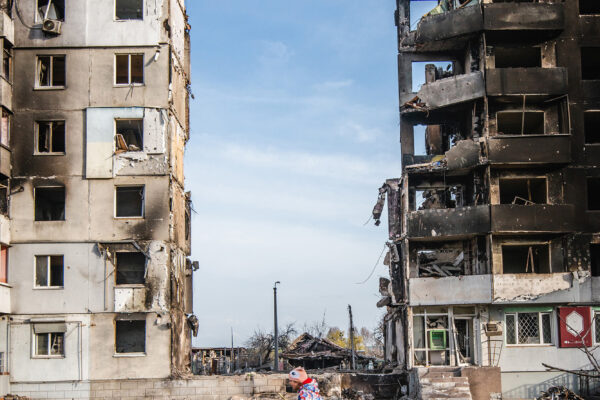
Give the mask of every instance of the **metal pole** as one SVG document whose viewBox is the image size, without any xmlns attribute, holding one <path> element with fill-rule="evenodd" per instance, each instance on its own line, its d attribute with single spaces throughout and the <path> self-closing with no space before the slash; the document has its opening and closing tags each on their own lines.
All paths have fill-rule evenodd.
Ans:
<svg viewBox="0 0 600 400">
<path fill-rule="evenodd" d="M 231 362 L 230 372 L 232 372 L 232 374 L 235 370 L 235 364 L 234 359 L 235 361 L 234 348 L 233 329 L 231 326 L 231 345 L 230 364 Z"/>
<path fill-rule="evenodd" d="M 354 336 L 354 330 L 352 314 L 352 310 L 350 305 L 348 305 L 349 318 L 350 324 L 350 334 L 351 354 L 351 369 L 354 370 L 356 369 L 356 359 L 355 355 Z"/>
<path fill-rule="evenodd" d="M 274 363 L 273 370 L 278 373 L 279 369 L 279 356 L 278 351 L 279 353 L 278 342 L 278 332 L 277 309 L 277 285 L 281 282 L 276 281 L 273 288 L 274 294 Z"/>
</svg>

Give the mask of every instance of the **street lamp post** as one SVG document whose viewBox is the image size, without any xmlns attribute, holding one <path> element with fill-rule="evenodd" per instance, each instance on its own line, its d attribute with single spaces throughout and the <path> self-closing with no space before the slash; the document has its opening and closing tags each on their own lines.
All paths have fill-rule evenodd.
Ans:
<svg viewBox="0 0 600 400">
<path fill-rule="evenodd" d="M 280 282 L 276 281 L 273 288 L 274 296 L 274 366 L 273 370 L 278 373 L 279 369 L 279 357 L 278 350 L 279 352 L 278 343 L 278 332 L 277 309 L 277 284 L 280 284 Z"/>
</svg>

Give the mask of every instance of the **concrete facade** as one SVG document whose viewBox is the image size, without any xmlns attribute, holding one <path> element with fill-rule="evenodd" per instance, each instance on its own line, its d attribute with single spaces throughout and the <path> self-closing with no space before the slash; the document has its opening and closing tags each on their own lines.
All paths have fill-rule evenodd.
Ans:
<svg viewBox="0 0 600 400">
<path fill-rule="evenodd" d="M 385 181 L 373 214 L 377 221 L 387 199 L 389 231 L 388 278 L 381 278 L 379 306 L 386 307 L 386 362 L 405 368 L 445 366 L 452 367 L 500 367 L 504 399 L 534 398 L 550 386 L 562 384 L 576 390 L 584 390 L 570 374 L 549 371 L 541 363 L 571 370 L 592 369 L 580 346 L 600 343 L 599 287 L 600 271 L 600 176 L 598 172 L 600 138 L 595 117 L 600 116 L 600 79 L 593 54 L 597 54 L 600 28 L 600 5 L 582 0 L 548 0 L 509 2 L 498 0 L 448 0 L 424 16 L 416 15 L 413 0 L 396 0 L 402 177 Z M 571 329 L 568 321 L 574 321 L 579 328 Z"/>
<path fill-rule="evenodd" d="M 2 2 L 2 34 L 4 46 L 11 49 L 18 74 L 11 74 L 7 88 L 0 85 L 1 103 L 10 116 L 10 140 L 0 144 L 0 172 L 9 172 L 9 181 L 8 209 L 0 218 L 0 245 L 8 247 L 6 273 L 0 275 L 0 396 L 47 390 L 85 392 L 88 399 L 96 390 L 95 381 L 181 377 L 190 373 L 192 289 L 190 195 L 184 188 L 183 155 L 189 132 L 189 88 L 190 82 L 189 29 L 184 0 L 139 0 L 139 9 L 120 8 L 119 0 L 66 0 L 50 10 L 47 23 L 60 24 L 59 32 L 49 32 L 35 1 Z"/>
</svg>

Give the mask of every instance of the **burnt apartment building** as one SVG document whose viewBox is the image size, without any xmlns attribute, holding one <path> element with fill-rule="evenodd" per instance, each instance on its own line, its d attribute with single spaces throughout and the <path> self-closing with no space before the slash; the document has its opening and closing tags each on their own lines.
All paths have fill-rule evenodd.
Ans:
<svg viewBox="0 0 600 400">
<path fill-rule="evenodd" d="M 89 391 L 95 381 L 140 378 L 164 378 L 189 374 L 191 335 L 196 320 L 192 313 L 192 273 L 194 265 L 190 260 L 190 194 L 184 188 L 183 155 L 189 132 L 189 96 L 190 75 L 189 30 L 184 0 L 3 0 L 0 18 L 3 58 L 0 80 L 0 103 L 2 107 L 0 146 L 0 395 L 65 390 Z"/>
<path fill-rule="evenodd" d="M 532 398 L 551 385 L 562 384 L 578 390 L 580 380 L 568 373 L 547 371 L 545 364 L 568 370 L 591 369 L 590 361 L 578 347 L 600 345 L 600 0 L 448 0 L 436 1 L 396 0 L 402 176 L 388 180 L 380 190 L 380 200 L 374 212 L 378 218 L 387 197 L 389 225 L 389 279 L 381 280 L 379 307 L 386 307 L 386 361 L 403 368 L 446 366 L 500 367 L 503 398 Z"/>
</svg>

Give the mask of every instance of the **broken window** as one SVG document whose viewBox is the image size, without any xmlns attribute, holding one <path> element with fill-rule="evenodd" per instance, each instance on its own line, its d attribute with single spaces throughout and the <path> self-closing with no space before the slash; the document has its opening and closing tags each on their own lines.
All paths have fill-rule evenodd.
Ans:
<svg viewBox="0 0 600 400">
<path fill-rule="evenodd" d="M 144 73 L 143 69 L 144 65 L 144 54 L 117 54 L 115 57 L 115 83 L 119 85 L 143 84 Z"/>
<path fill-rule="evenodd" d="M 3 49 L 2 68 L 2 72 L 5 79 L 10 82 L 11 81 L 12 61 L 12 45 L 8 40 L 4 39 L 3 42 Z"/>
<path fill-rule="evenodd" d="M 502 265 L 504 274 L 516 274 L 531 273 L 542 274 L 551 272 L 550 265 L 549 244 L 529 244 L 525 245 L 502 245 Z"/>
<path fill-rule="evenodd" d="M 585 144 L 600 144 L 600 111 L 585 111 L 584 114 L 584 122 Z"/>
<path fill-rule="evenodd" d="M 551 344 L 552 340 L 551 312 L 517 312 L 515 313 L 508 313 L 505 315 L 506 335 L 506 343 L 514 345 L 528 345 Z"/>
<path fill-rule="evenodd" d="M 414 361 L 416 365 L 448 365 L 450 361 L 449 355 L 448 314 L 435 314 L 426 310 L 423 311 L 417 310 L 413 317 L 413 337 Z"/>
<path fill-rule="evenodd" d="M 65 220 L 65 187 L 36 187 L 34 192 L 35 200 L 35 221 L 56 221 Z"/>
<path fill-rule="evenodd" d="M 8 216 L 9 193 L 9 180 L 6 176 L 2 180 L 3 176 L 1 174 L 0 177 L 0 214 Z"/>
<path fill-rule="evenodd" d="M 592 276 L 600 276 L 600 244 L 598 243 L 593 243 L 591 244 L 590 245 L 590 254 L 591 268 L 591 272 Z"/>
<path fill-rule="evenodd" d="M 35 286 L 39 288 L 50 287 L 64 287 L 64 270 L 63 255 L 42 255 L 35 257 Z"/>
<path fill-rule="evenodd" d="M 65 153 L 65 121 L 36 121 L 36 128 L 37 153 Z"/>
<path fill-rule="evenodd" d="M 116 252 L 116 285 L 137 284 L 144 284 L 145 280 L 145 274 L 146 258 L 144 254 L 140 252 Z"/>
<path fill-rule="evenodd" d="M 500 188 L 500 204 L 516 204 L 520 205 L 543 204 L 547 204 L 547 186 L 545 178 L 513 178 L 507 179 L 501 178 L 499 186 Z"/>
<path fill-rule="evenodd" d="M 582 15 L 587 15 L 600 14 L 600 2 L 597 0 L 579 0 L 579 13 Z"/>
<path fill-rule="evenodd" d="M 0 248 L 0 283 L 8 283 L 8 247 L 3 245 Z"/>
<path fill-rule="evenodd" d="M 117 152 L 124 151 L 141 151 L 143 148 L 143 119 L 116 119 L 115 122 L 116 132 L 115 136 Z"/>
<path fill-rule="evenodd" d="M 52 332 L 50 333 L 35 333 L 35 355 L 44 357 L 55 356 L 64 357 L 64 332 Z"/>
<path fill-rule="evenodd" d="M 47 56 L 37 56 L 37 88 L 61 88 L 65 86 L 66 79 L 65 56 L 63 55 L 53 55 Z"/>
<path fill-rule="evenodd" d="M 582 80 L 596 80 L 600 79 L 600 47 L 581 47 L 581 62 Z"/>
<path fill-rule="evenodd" d="M 433 249 L 426 249 L 417 251 L 418 277 L 439 277 L 458 276 L 464 274 L 465 255 L 461 248 L 455 248 L 443 247 L 445 248 Z"/>
<path fill-rule="evenodd" d="M 588 206 L 588 210 L 596 211 L 600 210 L 600 178 L 595 177 L 593 178 L 587 178 L 587 190 Z"/>
<path fill-rule="evenodd" d="M 117 320 L 116 322 L 115 349 L 116 353 L 145 353 L 145 338 L 146 320 Z"/>
<path fill-rule="evenodd" d="M 0 144 L 4 146 L 9 147 L 10 141 L 9 143 L 10 137 L 10 115 L 8 111 L 4 108 L 2 108 L 2 114 L 0 124 Z"/>
<path fill-rule="evenodd" d="M 116 217 L 144 217 L 144 194 L 145 190 L 144 186 L 121 186 L 116 188 Z"/>
<path fill-rule="evenodd" d="M 65 0 L 37 0 L 37 11 L 38 9 L 37 20 L 39 21 L 43 21 L 46 19 L 52 19 L 57 20 L 64 21 L 65 17 Z"/>
<path fill-rule="evenodd" d="M 139 20 L 143 19 L 143 0 L 115 0 L 115 16 L 117 20 Z"/>
<path fill-rule="evenodd" d="M 412 92 L 418 92 L 423 84 L 430 83 L 435 81 L 441 79 L 453 76 L 454 65 L 453 61 L 421 61 L 417 62 L 412 62 Z"/>
<path fill-rule="evenodd" d="M 495 68 L 528 68 L 541 67 L 541 47 L 495 47 L 494 51 L 495 59 Z"/>
<path fill-rule="evenodd" d="M 544 134 L 544 119 L 545 113 L 542 111 L 503 111 L 497 113 L 497 131 L 499 134 L 514 135 Z"/>
<path fill-rule="evenodd" d="M 415 192 L 415 204 L 417 210 L 438 209 L 444 209 L 462 207 L 463 205 L 463 186 L 451 186 L 444 188 L 438 188 L 416 189 Z"/>
</svg>

